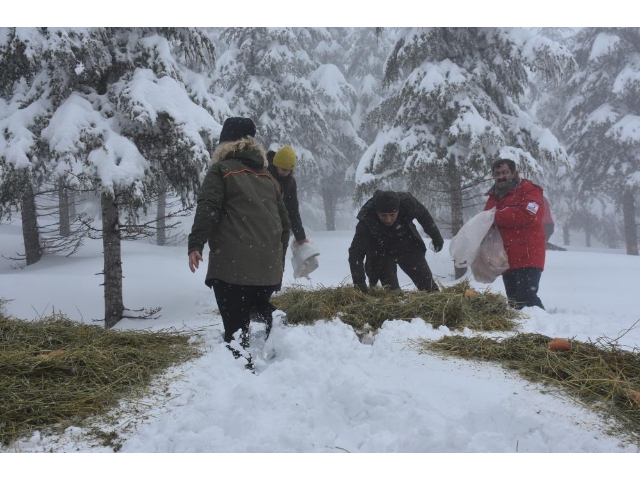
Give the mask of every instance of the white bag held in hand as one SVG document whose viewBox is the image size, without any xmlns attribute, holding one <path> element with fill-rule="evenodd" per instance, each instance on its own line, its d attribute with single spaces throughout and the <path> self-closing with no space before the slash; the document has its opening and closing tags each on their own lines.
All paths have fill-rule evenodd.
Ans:
<svg viewBox="0 0 640 480">
<path fill-rule="evenodd" d="M 316 247 L 309 241 L 298 246 L 297 242 L 293 241 L 291 246 L 292 254 L 291 261 L 293 269 L 293 275 L 295 279 L 303 277 L 308 278 L 311 273 L 318 268 L 318 257 L 320 253 Z"/>
<path fill-rule="evenodd" d="M 475 280 L 481 283 L 492 283 L 496 278 L 509 269 L 508 257 L 504 245 L 502 237 L 497 227 L 492 226 L 483 239 L 479 248 L 475 259 L 471 265 L 471 270 Z"/>
<path fill-rule="evenodd" d="M 479 213 L 466 223 L 462 227 L 450 242 L 449 249 L 451 255 L 454 260 L 454 264 L 456 268 L 462 268 L 470 266 L 475 260 L 482 241 L 490 229 L 493 223 L 495 215 L 495 208 Z"/>
</svg>

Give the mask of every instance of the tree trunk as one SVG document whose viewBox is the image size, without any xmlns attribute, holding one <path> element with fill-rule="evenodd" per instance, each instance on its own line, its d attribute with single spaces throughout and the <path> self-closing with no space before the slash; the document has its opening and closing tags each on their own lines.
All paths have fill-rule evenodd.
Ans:
<svg viewBox="0 0 640 480">
<path fill-rule="evenodd" d="M 563 242 L 566 246 L 570 245 L 570 230 L 567 224 L 563 224 Z"/>
<path fill-rule="evenodd" d="M 447 165 L 447 176 L 450 182 L 449 185 L 449 190 L 451 209 L 451 233 L 454 237 L 462 227 L 464 222 L 463 211 L 462 184 L 459 171 L 454 159 L 450 159 Z M 467 269 L 466 267 L 460 268 L 454 266 L 454 275 L 456 280 L 460 278 L 466 273 Z"/>
<path fill-rule="evenodd" d="M 157 222 L 156 227 L 157 225 L 157 245 L 162 246 L 166 245 L 166 221 L 165 217 L 166 213 L 166 180 L 163 174 L 160 178 L 160 183 L 158 199 L 157 206 L 157 212 L 156 216 Z"/>
<path fill-rule="evenodd" d="M 639 255 L 638 244 L 637 226 L 635 222 L 636 213 L 634 196 L 633 191 L 628 189 L 623 193 L 623 204 L 622 202 L 626 248 L 628 255 Z"/>
<path fill-rule="evenodd" d="M 585 242 L 587 247 L 591 247 L 591 233 L 590 226 L 591 225 L 587 224 L 585 226 Z"/>
<path fill-rule="evenodd" d="M 336 203 L 337 195 L 329 188 L 323 187 L 322 190 L 323 203 L 325 215 L 325 222 L 327 231 L 335 231 L 335 225 Z"/>
<path fill-rule="evenodd" d="M 67 190 L 67 197 L 69 200 L 69 217 L 72 221 L 76 219 L 77 212 L 76 211 L 76 194 L 77 193 L 72 190 Z"/>
<path fill-rule="evenodd" d="M 67 190 L 62 180 L 58 180 L 58 185 L 59 217 L 59 232 L 61 237 L 68 237 L 70 234 L 70 222 L 69 199 L 67 194 Z"/>
<path fill-rule="evenodd" d="M 113 196 L 102 192 L 101 199 L 102 227 L 103 231 L 104 265 L 104 287 L 105 309 L 105 328 L 110 329 L 122 318 L 124 310 L 123 301 L 122 274 L 121 243 L 119 228 L 119 223 L 118 206 Z"/>
<path fill-rule="evenodd" d="M 22 222 L 22 228 L 26 259 L 26 265 L 28 266 L 40 261 L 42 254 L 42 250 L 40 242 L 39 231 L 37 221 L 37 210 L 35 201 L 35 197 L 32 186 L 28 185 L 26 190 L 23 195 L 21 200 Z"/>
<path fill-rule="evenodd" d="M 66 189 L 68 201 L 69 209 L 69 217 L 71 221 L 75 221 L 77 213 L 76 210 L 76 194 L 74 190 L 72 190 Z"/>
</svg>

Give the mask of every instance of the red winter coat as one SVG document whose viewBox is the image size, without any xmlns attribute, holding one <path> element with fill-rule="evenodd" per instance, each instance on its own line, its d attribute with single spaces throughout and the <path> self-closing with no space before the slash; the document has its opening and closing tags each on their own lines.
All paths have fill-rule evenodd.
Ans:
<svg viewBox="0 0 640 480">
<path fill-rule="evenodd" d="M 487 194 L 489 198 L 485 206 L 484 211 L 496 207 L 494 223 L 497 227 L 503 239 L 504 246 L 508 257 L 510 269 L 533 267 L 544 269 L 546 240 L 542 221 L 543 215 L 543 192 L 542 188 L 527 180 L 522 179 L 517 187 L 509 191 L 503 198 L 499 199 L 492 189 Z"/>
</svg>

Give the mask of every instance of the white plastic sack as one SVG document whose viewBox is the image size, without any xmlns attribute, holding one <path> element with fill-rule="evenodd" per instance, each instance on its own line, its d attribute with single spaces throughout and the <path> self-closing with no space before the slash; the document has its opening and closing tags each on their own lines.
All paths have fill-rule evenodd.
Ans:
<svg viewBox="0 0 640 480">
<path fill-rule="evenodd" d="M 493 223 L 495 215 L 495 208 L 481 212 L 465 223 L 456 235 L 451 239 L 449 247 L 449 251 L 454 261 L 455 267 L 462 268 L 470 266 L 475 260 L 482 241 L 490 229 Z"/>
<path fill-rule="evenodd" d="M 504 245 L 502 237 L 497 227 L 492 226 L 487 233 L 481 243 L 475 258 L 471 265 L 471 270 L 475 280 L 481 283 L 492 283 L 496 278 L 509 269 L 508 257 Z"/>
<path fill-rule="evenodd" d="M 318 268 L 318 257 L 320 253 L 310 240 L 306 243 L 299 245 L 294 240 L 291 245 L 292 254 L 291 261 L 293 269 L 293 275 L 295 279 L 301 278 L 303 277 L 308 278 L 311 273 Z"/>
</svg>

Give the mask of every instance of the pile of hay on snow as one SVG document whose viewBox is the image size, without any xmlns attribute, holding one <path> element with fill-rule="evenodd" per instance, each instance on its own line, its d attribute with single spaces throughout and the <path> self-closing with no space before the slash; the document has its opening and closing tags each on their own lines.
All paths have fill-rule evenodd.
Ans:
<svg viewBox="0 0 640 480">
<path fill-rule="evenodd" d="M 100 327 L 73 322 L 59 313 L 31 322 L 0 316 L 0 443 L 6 445 L 35 429 L 57 425 L 64 427 L 95 414 L 103 413 L 119 404 L 119 400 L 142 394 L 153 376 L 173 365 L 195 358 L 201 353 L 191 336 L 174 331 L 151 332 L 106 330 Z"/>
<path fill-rule="evenodd" d="M 515 370 L 527 380 L 557 387 L 607 417 L 614 417 L 617 421 L 617 433 L 625 434 L 636 441 L 640 440 L 640 354 L 635 350 L 621 349 L 616 341 L 600 339 L 595 343 L 571 341 L 569 350 L 561 352 L 550 350 L 551 338 L 544 335 L 531 333 L 516 335 L 499 340 L 481 336 L 467 337 L 459 335 L 446 336 L 437 341 L 422 340 L 418 342 L 423 353 L 430 351 L 440 352 L 471 360 L 482 360 L 500 362 L 504 367 Z"/>
<path fill-rule="evenodd" d="M 375 332 L 386 320 L 403 320 L 410 321 L 415 318 L 420 318 L 435 326 L 445 325 L 451 329 L 469 328 L 482 331 L 506 331 L 515 329 L 515 319 L 520 318 L 520 312 L 509 307 L 506 298 L 501 294 L 488 291 L 480 292 L 470 288 L 468 279 L 449 287 L 441 287 L 441 292 L 407 291 L 393 291 L 381 288 L 370 288 L 368 294 L 363 293 L 351 285 L 343 285 L 333 288 L 320 287 L 313 290 L 296 287 L 289 288 L 272 298 L 272 303 L 286 313 L 288 322 L 292 324 L 311 324 L 319 320 L 331 320 L 338 317 L 344 322 L 361 331 L 367 326 Z"/>
</svg>

